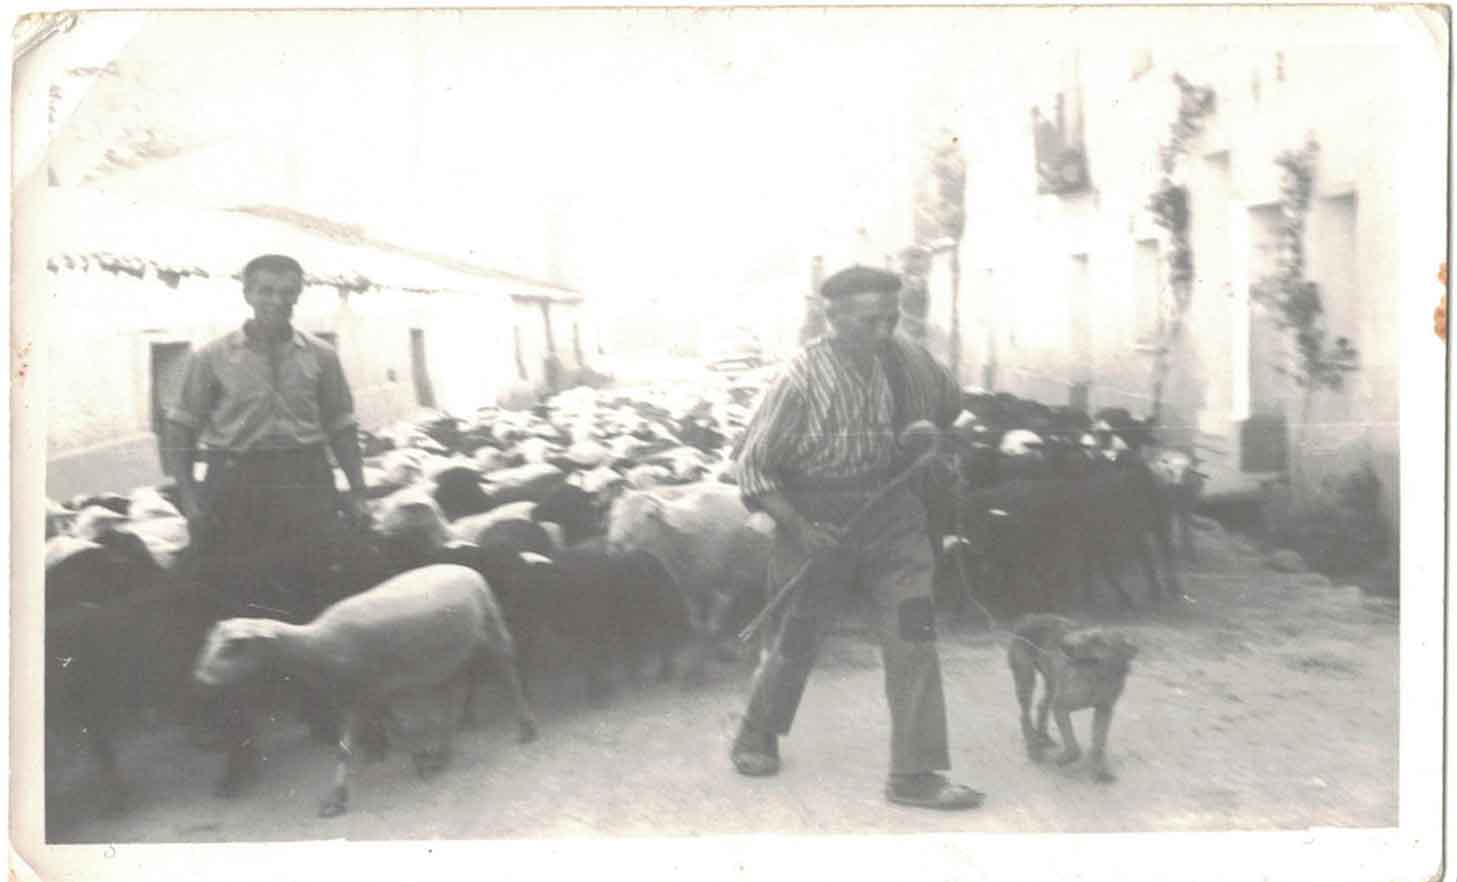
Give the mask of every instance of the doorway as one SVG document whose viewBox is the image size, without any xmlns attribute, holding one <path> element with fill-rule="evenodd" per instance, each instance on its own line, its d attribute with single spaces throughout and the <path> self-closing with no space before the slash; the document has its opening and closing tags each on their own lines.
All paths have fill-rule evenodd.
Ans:
<svg viewBox="0 0 1457 882">
<path fill-rule="evenodd" d="M 429 373 L 424 330 L 414 327 L 410 332 L 412 373 L 417 404 L 422 407 L 435 408 L 435 397 Z"/>
</svg>

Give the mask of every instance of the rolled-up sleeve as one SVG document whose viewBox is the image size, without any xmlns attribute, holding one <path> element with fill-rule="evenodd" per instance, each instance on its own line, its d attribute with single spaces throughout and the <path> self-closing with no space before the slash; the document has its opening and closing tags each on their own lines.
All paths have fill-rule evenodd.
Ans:
<svg viewBox="0 0 1457 882">
<path fill-rule="evenodd" d="M 207 350 L 192 352 L 188 358 L 177 400 L 166 408 L 166 420 L 196 431 L 201 429 L 210 415 L 216 392 L 217 381 Z"/>
<path fill-rule="evenodd" d="M 758 510 L 757 499 L 783 489 L 783 469 L 791 464 L 804 434 L 802 430 L 807 402 L 790 377 L 783 377 L 768 390 L 747 427 L 737 463 L 737 475 L 742 499 L 751 510 Z"/>
<path fill-rule="evenodd" d="M 319 352 L 320 366 L 318 400 L 320 423 L 325 433 L 330 437 L 346 429 L 357 427 L 353 398 L 336 351 L 324 346 Z"/>
</svg>

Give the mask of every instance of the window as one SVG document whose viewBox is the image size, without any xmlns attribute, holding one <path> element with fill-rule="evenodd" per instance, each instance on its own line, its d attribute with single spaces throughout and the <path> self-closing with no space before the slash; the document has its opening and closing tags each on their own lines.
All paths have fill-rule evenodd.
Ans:
<svg viewBox="0 0 1457 882">
<path fill-rule="evenodd" d="M 1164 332 L 1165 310 L 1165 297 L 1164 274 L 1157 240 L 1150 239 L 1137 242 L 1135 257 L 1134 289 L 1135 345 L 1146 346 L 1156 345 Z"/>
</svg>

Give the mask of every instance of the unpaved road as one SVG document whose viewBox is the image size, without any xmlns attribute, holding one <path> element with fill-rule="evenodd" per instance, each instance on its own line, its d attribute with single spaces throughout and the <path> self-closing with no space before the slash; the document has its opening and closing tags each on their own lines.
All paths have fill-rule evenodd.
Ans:
<svg viewBox="0 0 1457 882">
<path fill-rule="evenodd" d="M 811 681 L 777 779 L 751 780 L 735 775 L 725 753 L 748 680 L 748 663 L 721 666 L 704 687 L 686 692 L 676 684 L 629 683 L 605 707 L 586 704 L 574 679 L 547 683 L 537 707 L 543 735 L 529 745 L 515 745 L 506 715 L 458 737 L 453 765 L 435 781 L 420 781 L 401 752 L 360 767 L 351 814 L 327 821 L 314 815 L 332 772 L 332 755 L 286 718 L 265 733 L 266 764 L 256 790 L 233 802 L 209 795 L 220 758 L 190 748 L 181 732 L 165 724 L 138 732 L 123 745 L 123 761 L 136 789 L 135 807 L 122 817 L 100 817 L 88 805 L 89 763 L 73 755 L 62 770 L 65 824 L 51 835 L 70 842 L 185 842 L 333 839 L 476 839 L 745 833 L 1210 831 L 1393 826 L 1397 823 L 1398 648 L 1395 607 L 1314 575 L 1273 573 L 1244 539 L 1202 533 L 1200 563 L 1186 566 L 1184 587 L 1196 605 L 1178 619 L 1141 616 L 1123 624 L 1142 648 L 1115 717 L 1109 749 L 1117 783 L 1096 785 L 1082 763 L 1067 769 L 1029 763 L 1022 751 L 1002 634 L 949 623 L 940 630 L 956 777 L 990 794 L 980 811 L 948 815 L 891 806 L 880 796 L 889 743 L 877 649 L 853 613 L 828 646 Z M 1090 720 L 1085 712 L 1074 717 L 1085 746 Z"/>
</svg>

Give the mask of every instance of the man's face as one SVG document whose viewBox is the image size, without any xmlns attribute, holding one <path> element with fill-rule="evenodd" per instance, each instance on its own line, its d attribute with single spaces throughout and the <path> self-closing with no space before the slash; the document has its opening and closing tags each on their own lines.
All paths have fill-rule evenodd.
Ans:
<svg viewBox="0 0 1457 882">
<path fill-rule="evenodd" d="M 253 308 L 255 324 L 264 332 L 278 332 L 289 327 L 294 306 L 302 290 L 302 281 L 298 273 L 287 270 L 283 271 L 261 268 L 251 273 L 245 283 L 245 300 Z"/>
<path fill-rule="evenodd" d="M 858 348 L 872 349 L 890 339 L 897 325 L 900 315 L 898 293 L 888 293 L 867 292 L 838 298 L 830 307 L 828 317 L 838 339 Z"/>
</svg>

